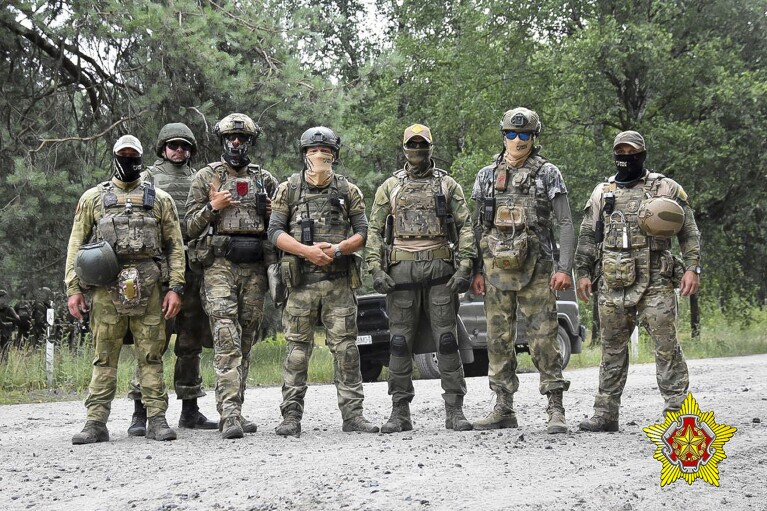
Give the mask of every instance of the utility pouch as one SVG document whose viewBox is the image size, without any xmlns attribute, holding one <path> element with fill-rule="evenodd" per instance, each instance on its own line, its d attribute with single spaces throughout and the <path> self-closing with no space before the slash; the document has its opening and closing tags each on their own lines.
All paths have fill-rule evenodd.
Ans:
<svg viewBox="0 0 767 511">
<path fill-rule="evenodd" d="M 299 258 L 294 255 L 287 254 L 282 257 L 280 264 L 280 274 L 282 279 L 288 290 L 298 287 L 301 283 L 301 264 Z"/>
<path fill-rule="evenodd" d="M 232 237 L 225 255 L 226 259 L 234 263 L 253 263 L 262 261 L 264 257 L 262 240 L 255 238 Z"/>
<path fill-rule="evenodd" d="M 225 257 L 228 251 L 230 240 L 230 236 L 214 235 L 210 237 L 211 250 L 215 258 L 216 257 Z"/>
<path fill-rule="evenodd" d="M 528 256 L 528 244 L 529 236 L 526 232 L 522 232 L 511 238 L 490 236 L 488 239 L 488 248 L 493 261 L 493 267 L 504 270 L 520 270 L 524 265 Z"/>
<path fill-rule="evenodd" d="M 502 231 L 509 231 L 520 230 L 525 228 L 527 220 L 525 210 L 524 208 L 514 205 L 504 205 L 498 206 L 496 210 L 494 223 L 497 228 Z"/>
<path fill-rule="evenodd" d="M 142 288 L 139 271 L 136 267 L 127 267 L 122 269 L 118 275 L 117 287 L 120 303 L 125 306 L 132 307 L 139 305 L 142 297 Z"/>
<path fill-rule="evenodd" d="M 267 269 L 267 274 L 270 296 L 275 306 L 279 308 L 283 307 L 287 299 L 288 290 L 282 279 L 280 271 L 280 265 L 277 263 L 273 263 Z"/>
<path fill-rule="evenodd" d="M 632 285 L 636 279 L 636 258 L 632 256 L 629 252 L 613 251 L 603 251 L 602 258 L 602 267 L 603 279 L 610 289 L 621 289 Z"/>
<path fill-rule="evenodd" d="M 310 218 L 304 218 L 300 220 L 301 232 L 301 243 L 307 245 L 313 245 L 314 225 L 314 220 Z"/>
<path fill-rule="evenodd" d="M 199 238 L 191 240 L 188 245 L 189 263 L 191 269 L 199 272 L 203 269 L 212 265 L 215 257 L 211 243 L 211 236 L 206 235 Z"/>
<path fill-rule="evenodd" d="M 495 215 L 495 206 L 496 202 L 495 197 L 485 197 L 482 202 L 482 215 L 484 226 L 488 228 L 492 228 Z"/>
</svg>

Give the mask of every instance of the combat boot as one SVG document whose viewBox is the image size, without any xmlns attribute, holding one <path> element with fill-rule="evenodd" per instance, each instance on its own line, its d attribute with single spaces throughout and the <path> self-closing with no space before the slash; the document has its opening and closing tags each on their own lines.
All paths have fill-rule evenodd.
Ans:
<svg viewBox="0 0 767 511">
<path fill-rule="evenodd" d="M 236 416 L 231 416 L 221 421 L 220 428 L 222 435 L 222 439 L 238 439 L 244 437 L 244 432 L 240 422 L 240 418 Z"/>
<path fill-rule="evenodd" d="M 357 431 L 367 433 L 378 433 L 380 428 L 374 425 L 361 415 L 343 421 L 342 431 L 347 432 L 353 432 Z"/>
<path fill-rule="evenodd" d="M 513 409 L 513 395 L 505 392 L 498 392 L 496 403 L 492 411 L 484 418 L 473 423 L 474 430 L 490 430 L 495 429 L 518 428 L 517 418 Z"/>
<path fill-rule="evenodd" d="M 445 402 L 446 416 L 445 425 L 447 429 L 458 431 L 468 431 L 473 429 L 473 425 L 466 419 L 462 409 L 463 401 L 463 396 L 457 398 L 455 404 L 452 405 Z"/>
<path fill-rule="evenodd" d="M 301 415 L 293 410 L 287 410 L 280 425 L 275 428 L 275 434 L 282 436 L 291 436 L 300 437 L 301 431 Z"/>
<path fill-rule="evenodd" d="M 242 429 L 244 433 L 256 433 L 259 427 L 253 422 L 247 419 L 240 415 L 240 424 Z"/>
<path fill-rule="evenodd" d="M 74 435 L 72 439 L 72 445 L 79 445 L 103 442 L 109 442 L 109 433 L 105 423 L 93 420 L 88 420 L 81 432 Z"/>
<path fill-rule="evenodd" d="M 409 431 L 413 429 L 410 412 L 409 402 L 405 401 L 401 401 L 393 403 L 392 408 L 391 415 L 387 422 L 382 425 L 380 429 L 381 433 L 391 433 Z"/>
<path fill-rule="evenodd" d="M 547 433 L 550 434 L 566 433 L 568 431 L 565 418 L 565 411 L 563 405 L 563 394 L 562 390 L 556 390 L 547 393 L 548 399 L 547 415 L 548 413 Z"/>
<path fill-rule="evenodd" d="M 145 438 L 153 440 L 164 441 L 177 440 L 177 433 L 169 426 L 164 414 L 148 418 L 148 425 Z"/>
<path fill-rule="evenodd" d="M 146 434 L 147 413 L 146 409 L 141 400 L 134 400 L 134 411 L 132 418 L 131 424 L 128 429 L 129 436 L 145 436 Z"/>
<path fill-rule="evenodd" d="M 211 430 L 216 429 L 218 425 L 217 422 L 208 420 L 199 410 L 196 398 L 182 400 L 182 410 L 178 425 L 179 428 L 190 429 L 198 429 Z"/>
<path fill-rule="evenodd" d="M 593 432 L 615 432 L 619 431 L 618 419 L 609 419 L 600 415 L 595 415 L 590 418 L 583 420 L 579 425 L 579 429 L 581 430 Z"/>
</svg>

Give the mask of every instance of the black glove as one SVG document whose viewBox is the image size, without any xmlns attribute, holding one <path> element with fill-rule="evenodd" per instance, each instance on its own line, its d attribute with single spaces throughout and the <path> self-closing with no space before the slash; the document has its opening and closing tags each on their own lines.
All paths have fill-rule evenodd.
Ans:
<svg viewBox="0 0 767 511">
<path fill-rule="evenodd" d="M 454 293 L 463 293 L 468 291 L 471 283 L 471 276 L 472 272 L 471 267 L 459 266 L 459 267 L 447 283 L 447 287 Z"/>
<path fill-rule="evenodd" d="M 382 270 L 378 270 L 374 275 L 373 282 L 373 286 L 376 291 L 383 294 L 388 294 L 394 290 L 395 286 L 395 282 L 386 272 Z"/>
</svg>

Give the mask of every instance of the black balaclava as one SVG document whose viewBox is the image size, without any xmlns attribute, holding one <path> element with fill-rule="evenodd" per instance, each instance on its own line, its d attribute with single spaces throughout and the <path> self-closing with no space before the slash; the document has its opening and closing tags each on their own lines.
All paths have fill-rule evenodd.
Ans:
<svg viewBox="0 0 767 511">
<path fill-rule="evenodd" d="M 129 183 L 135 181 L 139 178 L 143 168 L 143 156 L 122 156 L 115 154 L 114 157 L 114 168 L 117 179 L 123 182 Z"/>
<path fill-rule="evenodd" d="M 645 150 L 641 152 L 632 154 L 616 154 L 614 155 L 617 172 L 615 178 L 616 183 L 623 186 L 629 186 L 637 182 L 644 174 L 644 164 L 647 154 Z"/>
</svg>

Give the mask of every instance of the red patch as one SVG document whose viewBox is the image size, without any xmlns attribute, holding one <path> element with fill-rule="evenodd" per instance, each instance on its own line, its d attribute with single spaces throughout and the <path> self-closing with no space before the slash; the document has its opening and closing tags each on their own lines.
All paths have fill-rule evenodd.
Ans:
<svg viewBox="0 0 767 511">
<path fill-rule="evenodd" d="M 237 193 L 241 196 L 246 196 L 248 192 L 249 186 L 247 181 L 241 181 L 237 182 Z"/>
</svg>

